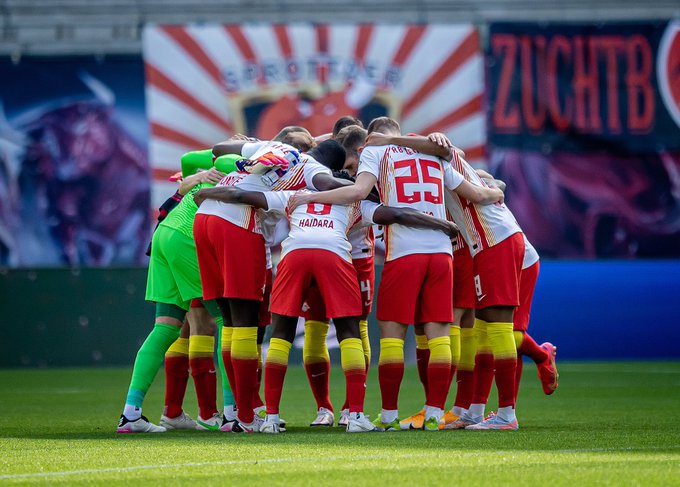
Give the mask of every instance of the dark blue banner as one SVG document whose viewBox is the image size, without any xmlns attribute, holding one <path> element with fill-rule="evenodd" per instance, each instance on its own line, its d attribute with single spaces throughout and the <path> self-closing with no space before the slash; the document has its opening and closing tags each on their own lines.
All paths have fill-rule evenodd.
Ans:
<svg viewBox="0 0 680 487">
<path fill-rule="evenodd" d="M 0 61 L 0 267 L 135 265 L 145 263 L 144 251 L 148 242 L 150 223 L 149 199 L 150 175 L 147 152 L 148 127 L 145 116 L 143 63 L 140 58 L 116 57 L 100 60 L 87 57 L 22 59 L 17 65 L 7 58 Z"/>
<path fill-rule="evenodd" d="M 490 166 L 496 175 L 508 183 L 507 201 L 526 233 L 542 255 L 561 258 L 636 257 L 680 257 L 680 30 L 679 23 L 653 23 L 557 24 L 491 23 L 487 53 L 488 119 Z"/>
</svg>

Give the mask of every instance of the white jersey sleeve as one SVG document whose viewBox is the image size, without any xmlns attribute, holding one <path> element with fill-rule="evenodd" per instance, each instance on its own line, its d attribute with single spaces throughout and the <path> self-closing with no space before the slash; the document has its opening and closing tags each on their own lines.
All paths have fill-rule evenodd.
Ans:
<svg viewBox="0 0 680 487">
<path fill-rule="evenodd" d="M 374 217 L 375 211 L 381 206 L 381 204 L 366 200 L 360 201 L 361 221 L 361 225 L 371 225 L 375 224 L 373 217 Z"/>
<path fill-rule="evenodd" d="M 536 250 L 533 246 L 529 241 L 524 233 L 522 233 L 524 241 L 525 247 L 525 251 L 522 269 L 526 269 L 532 266 L 539 261 L 539 255 Z"/>
<path fill-rule="evenodd" d="M 454 190 L 462 184 L 464 180 L 464 176 L 457 171 L 453 169 L 450 164 L 444 164 L 444 186 L 450 190 Z"/>
<path fill-rule="evenodd" d="M 326 174 L 332 177 L 332 173 L 330 169 L 308 156 L 309 160 L 303 165 L 304 178 L 307 188 L 317 190 L 313 183 L 314 177 L 319 174 Z"/>
<path fill-rule="evenodd" d="M 385 152 L 385 147 L 369 146 L 362 151 L 358 168 L 357 175 L 363 172 L 367 172 L 379 179 L 380 175 L 380 161 Z"/>
<path fill-rule="evenodd" d="M 268 206 L 267 212 L 271 212 L 276 213 L 280 215 L 286 215 L 289 201 L 291 197 L 295 194 L 295 191 L 270 191 L 264 193 Z"/>
<path fill-rule="evenodd" d="M 270 143 L 267 141 L 259 141 L 255 142 L 246 142 L 243 146 L 241 150 L 241 155 L 246 158 L 250 158 L 264 147 Z"/>
</svg>

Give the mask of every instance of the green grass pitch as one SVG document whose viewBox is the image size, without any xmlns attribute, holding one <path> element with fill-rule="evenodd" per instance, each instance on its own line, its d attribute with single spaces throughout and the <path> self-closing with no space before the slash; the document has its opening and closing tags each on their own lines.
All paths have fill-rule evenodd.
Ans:
<svg viewBox="0 0 680 487">
<path fill-rule="evenodd" d="M 338 429 L 312 430 L 306 426 L 314 415 L 314 406 L 302 368 L 291 367 L 286 378 L 281 413 L 289 422 L 289 432 L 277 436 L 224 434 L 201 432 L 173 432 L 160 435 L 116 436 L 115 426 L 123 404 L 130 370 L 124 369 L 0 370 L 0 484 L 191 485 L 308 486 L 349 485 L 353 486 L 488 485 L 575 486 L 588 485 L 680 485 L 680 363 L 670 363 L 583 363 L 561 364 L 560 388 L 551 398 L 542 395 L 533 365 L 526 364 L 518 411 L 520 432 L 410 432 L 349 435 Z M 415 368 L 407 370 L 400 398 L 401 415 L 417 411 L 423 399 Z M 163 380 L 160 374 L 147 397 L 144 413 L 157 423 L 162 408 Z M 366 411 L 374 416 L 380 407 L 375 367 L 370 374 Z M 344 389 L 341 370 L 332 370 L 332 400 L 339 406 Z M 191 386 L 187 392 L 186 410 L 195 417 L 195 400 Z"/>
</svg>

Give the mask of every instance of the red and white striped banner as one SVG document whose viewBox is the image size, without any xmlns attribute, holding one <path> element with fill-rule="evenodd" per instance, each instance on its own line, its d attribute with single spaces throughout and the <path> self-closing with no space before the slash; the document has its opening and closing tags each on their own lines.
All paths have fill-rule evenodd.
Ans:
<svg viewBox="0 0 680 487">
<path fill-rule="evenodd" d="M 146 73 L 146 103 L 151 132 L 149 150 L 154 176 L 153 205 L 159 204 L 175 189 L 166 177 L 178 170 L 180 157 L 184 152 L 208 147 L 234 133 L 241 133 L 269 139 L 284 125 L 303 125 L 316 135 L 330 131 L 335 120 L 344 115 L 354 115 L 367 122 L 375 116 L 386 115 L 399 119 L 404 133 L 444 132 L 467 153 L 468 160 L 473 163 L 484 163 L 486 138 L 485 119 L 483 108 L 484 68 L 478 33 L 473 25 L 341 24 L 247 24 L 243 25 L 147 26 L 144 31 L 143 50 Z"/>
</svg>

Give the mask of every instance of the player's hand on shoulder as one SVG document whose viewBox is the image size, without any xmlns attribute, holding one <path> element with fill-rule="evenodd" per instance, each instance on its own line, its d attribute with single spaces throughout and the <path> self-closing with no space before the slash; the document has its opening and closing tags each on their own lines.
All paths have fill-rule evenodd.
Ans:
<svg viewBox="0 0 680 487">
<path fill-rule="evenodd" d="M 313 193 L 297 192 L 289 199 L 288 207 L 290 212 L 294 211 L 297 207 L 308 204 L 313 203 L 313 199 L 314 195 Z"/>
<path fill-rule="evenodd" d="M 433 132 L 427 136 L 430 141 L 442 147 L 446 148 L 451 149 L 457 153 L 461 157 L 465 157 L 465 152 L 461 149 L 455 146 L 446 135 L 440 132 Z"/>
<path fill-rule="evenodd" d="M 220 182 L 226 175 L 213 167 L 210 170 L 201 172 L 202 178 L 202 182 L 205 183 L 216 184 Z"/>
</svg>

